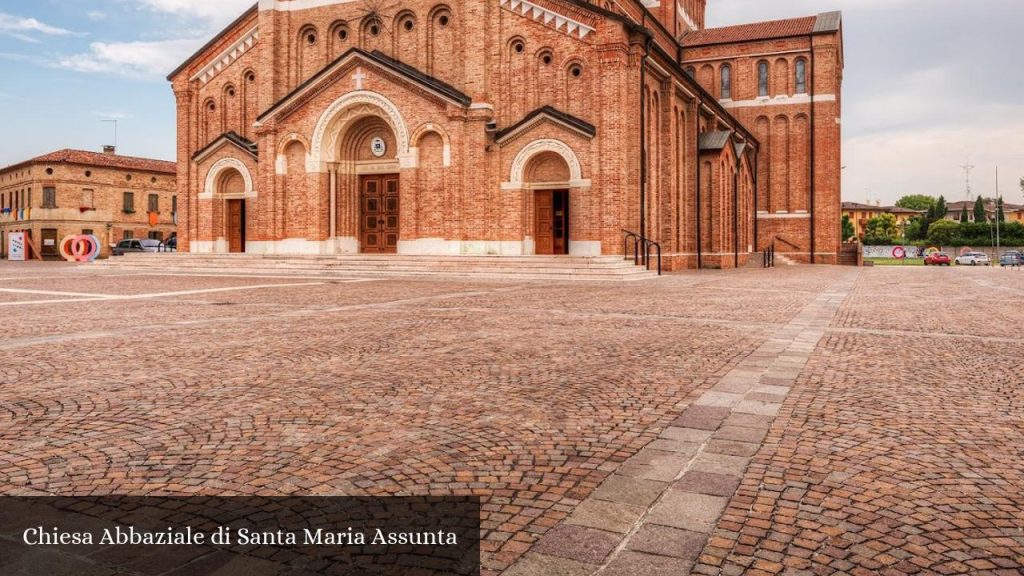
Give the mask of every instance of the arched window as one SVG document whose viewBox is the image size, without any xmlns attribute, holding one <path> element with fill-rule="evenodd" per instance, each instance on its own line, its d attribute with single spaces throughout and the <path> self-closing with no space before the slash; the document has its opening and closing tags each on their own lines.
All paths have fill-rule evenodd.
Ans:
<svg viewBox="0 0 1024 576">
<path fill-rule="evenodd" d="M 798 59 L 795 64 L 796 84 L 796 94 L 803 94 L 807 93 L 806 62 L 804 59 Z"/>
<path fill-rule="evenodd" d="M 727 64 L 723 64 L 720 71 L 721 81 L 721 92 L 720 99 L 731 99 L 731 66 Z"/>
<path fill-rule="evenodd" d="M 769 64 L 763 61 L 758 63 L 758 97 L 767 97 L 769 94 Z"/>
<path fill-rule="evenodd" d="M 690 66 L 685 69 L 686 74 L 691 78 L 695 78 L 696 76 L 696 71 L 694 67 Z"/>
</svg>

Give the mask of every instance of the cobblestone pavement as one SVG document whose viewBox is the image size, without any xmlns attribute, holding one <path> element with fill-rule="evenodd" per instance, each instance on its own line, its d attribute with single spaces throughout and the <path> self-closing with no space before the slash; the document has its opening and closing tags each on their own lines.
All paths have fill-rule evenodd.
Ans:
<svg viewBox="0 0 1024 576">
<path fill-rule="evenodd" d="M 1024 573 L 1024 363 L 1020 360 L 1024 344 L 1024 275 L 1008 270 L 928 270 L 872 269 L 865 272 L 809 360 L 700 557 L 696 574 L 1008 574 Z"/>
<path fill-rule="evenodd" d="M 1022 566 L 1021 382 L 1024 327 L 1018 313 L 1024 276 L 998 270 L 790 268 L 692 273 L 629 285 L 387 280 L 353 282 L 295 278 L 182 277 L 90 271 L 86 266 L 0 264 L 0 494 L 479 494 L 485 499 L 483 573 L 601 574 L 776 573 L 786 570 L 909 573 L 912 565 L 946 573 Z"/>
</svg>

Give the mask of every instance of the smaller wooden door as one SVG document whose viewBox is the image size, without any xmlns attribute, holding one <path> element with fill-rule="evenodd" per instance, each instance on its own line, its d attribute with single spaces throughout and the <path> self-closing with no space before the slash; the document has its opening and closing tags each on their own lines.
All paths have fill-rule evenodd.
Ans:
<svg viewBox="0 0 1024 576">
<path fill-rule="evenodd" d="M 400 235 L 399 211 L 400 207 L 399 177 L 395 175 L 375 176 L 361 177 L 361 240 L 362 252 L 392 254 L 396 253 Z"/>
<path fill-rule="evenodd" d="M 569 229 L 569 216 L 568 191 L 552 191 L 548 190 L 535 192 L 535 233 L 536 255 L 563 255 L 568 254 Z"/>
<path fill-rule="evenodd" d="M 234 253 L 245 253 L 245 200 L 228 200 L 227 221 L 229 252 Z"/>
<path fill-rule="evenodd" d="M 54 229 L 41 229 L 41 236 L 42 242 L 41 249 L 42 257 L 45 259 L 55 259 L 59 257 L 59 250 L 57 237 L 58 235 L 58 230 Z"/>
</svg>

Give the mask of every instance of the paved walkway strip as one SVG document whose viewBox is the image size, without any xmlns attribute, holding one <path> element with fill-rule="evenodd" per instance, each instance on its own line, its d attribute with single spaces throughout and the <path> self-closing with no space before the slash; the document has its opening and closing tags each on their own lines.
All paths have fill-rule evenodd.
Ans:
<svg viewBox="0 0 1024 576">
<path fill-rule="evenodd" d="M 804 309 L 696 401 L 655 440 L 627 461 L 572 512 L 564 522 L 546 533 L 520 561 L 503 573 L 507 576 L 678 576 L 689 574 L 699 558 L 704 565 L 718 565 L 715 540 L 708 540 L 733 494 L 737 492 L 750 460 L 759 450 L 788 393 L 860 274 L 853 270 Z"/>
</svg>

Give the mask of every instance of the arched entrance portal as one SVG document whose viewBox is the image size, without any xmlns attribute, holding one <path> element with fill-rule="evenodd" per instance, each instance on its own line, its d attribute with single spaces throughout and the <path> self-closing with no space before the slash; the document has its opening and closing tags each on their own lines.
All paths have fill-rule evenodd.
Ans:
<svg viewBox="0 0 1024 576">
<path fill-rule="evenodd" d="M 347 94 L 336 101 L 321 115 L 311 141 L 310 165 L 329 175 L 330 189 L 329 233 L 331 253 L 397 253 L 401 233 L 401 187 L 400 170 L 415 167 L 415 156 L 409 152 L 409 131 L 401 114 L 395 105 L 382 94 L 361 90 Z"/>
<path fill-rule="evenodd" d="M 224 234 L 227 244 L 228 253 L 244 253 L 246 242 L 246 202 L 244 198 L 245 188 L 243 177 L 236 169 L 230 168 L 225 170 L 220 179 L 220 185 L 221 195 L 226 197 L 225 203 Z M 244 196 L 239 198 L 234 196 Z"/>
<path fill-rule="evenodd" d="M 564 158 L 555 152 L 548 151 L 540 153 L 531 158 L 524 171 L 524 180 L 533 191 L 533 227 L 535 247 L 535 253 L 539 255 L 569 255 L 571 230 L 570 221 L 570 203 L 569 182 L 571 178 L 570 169 Z"/>
<path fill-rule="evenodd" d="M 212 228 L 215 240 L 206 250 L 216 252 L 244 253 L 246 249 L 247 233 L 247 200 L 256 197 L 250 172 L 243 162 L 233 158 L 224 158 L 213 165 L 207 174 L 204 194 L 200 194 L 200 200 L 212 200 Z"/>
<path fill-rule="evenodd" d="M 338 157 L 344 159 L 341 170 L 348 175 L 346 187 L 355 187 L 358 211 L 357 219 L 359 246 L 362 253 L 375 253 L 392 254 L 397 252 L 400 235 L 400 181 L 396 137 L 388 123 L 378 116 L 367 116 L 352 122 L 339 142 Z"/>
</svg>

